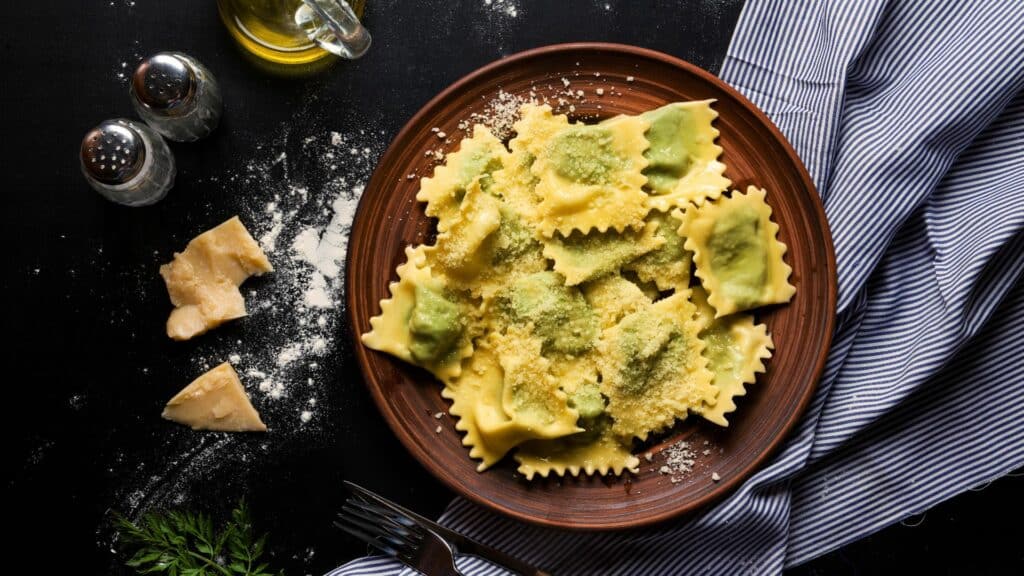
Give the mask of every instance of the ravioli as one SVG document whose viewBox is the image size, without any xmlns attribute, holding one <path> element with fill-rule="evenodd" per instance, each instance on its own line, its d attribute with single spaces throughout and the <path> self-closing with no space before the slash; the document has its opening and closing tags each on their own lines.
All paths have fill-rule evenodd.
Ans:
<svg viewBox="0 0 1024 576">
<path fill-rule="evenodd" d="M 648 212 L 647 195 L 642 189 L 647 179 L 642 172 L 648 163 L 642 154 L 649 144 L 643 135 L 650 124 L 638 117 L 618 116 L 597 125 L 572 124 L 555 133 L 537 151 L 531 169 L 538 180 L 536 192 L 541 201 L 537 207 L 540 231 L 549 238 L 557 231 L 567 237 L 574 229 L 586 234 L 593 229 L 602 232 L 611 229 L 619 231 L 643 226 L 643 219 Z"/>
<path fill-rule="evenodd" d="M 454 294 L 440 281 L 432 275 L 429 267 L 425 264 L 424 247 L 415 248 L 409 247 L 405 250 L 407 261 L 397 268 L 398 281 L 390 284 L 391 297 L 380 302 L 381 314 L 370 319 L 371 331 L 361 337 L 362 343 L 373 349 L 391 354 L 405 361 L 427 369 L 443 382 L 449 382 L 461 374 L 461 361 L 473 354 L 472 339 L 476 322 L 476 312 L 472 303 Z"/>
<path fill-rule="evenodd" d="M 613 431 L 619 436 L 644 440 L 650 433 L 660 431 L 672 425 L 676 419 L 685 419 L 690 411 L 715 403 L 718 390 L 712 383 L 713 375 L 707 368 L 707 360 L 701 355 L 704 345 L 698 337 L 699 327 L 694 319 L 694 308 L 687 291 L 680 291 L 641 310 L 625 316 L 615 326 L 603 332 L 599 365 L 602 377 L 602 393 L 609 398 L 608 412 L 614 420 Z"/>
<path fill-rule="evenodd" d="M 520 277 L 497 297 L 496 310 L 507 324 L 530 325 L 534 333 L 541 341 L 545 352 L 553 352 L 574 355 L 579 355 L 594 349 L 598 335 L 597 318 L 578 289 L 566 285 L 563 277 L 554 271 L 544 271 Z"/>
<path fill-rule="evenodd" d="M 641 255 L 624 266 L 625 269 L 636 273 L 639 279 L 645 282 L 654 283 L 659 291 L 665 291 L 677 289 L 684 289 L 689 285 L 692 262 L 692 254 L 684 248 L 685 239 L 677 232 L 681 224 L 676 214 L 668 214 L 652 211 L 647 218 L 647 227 L 654 226 L 656 231 L 655 238 L 663 241 L 656 249 Z"/>
<path fill-rule="evenodd" d="M 584 432 L 553 440 L 536 440 L 527 442 L 518 448 L 513 456 L 519 465 L 517 471 L 525 476 L 527 480 L 532 480 L 535 476 L 546 477 L 552 474 L 562 476 L 568 473 L 576 477 L 582 472 L 586 474 L 620 474 L 624 471 L 638 472 L 639 459 L 631 453 L 631 445 L 613 434 L 610 417 L 605 417 L 595 420 L 593 424 L 584 423 Z"/>
<path fill-rule="evenodd" d="M 707 296 L 701 287 L 693 287 L 690 299 L 696 307 L 696 319 L 700 327 L 699 337 L 705 344 L 703 354 L 708 360 L 708 368 L 714 374 L 713 383 L 720 391 L 715 405 L 699 407 L 696 411 L 704 418 L 721 426 L 729 426 L 725 415 L 736 410 L 735 398 L 746 394 L 745 385 L 755 383 L 757 373 L 765 372 L 764 360 L 771 357 L 774 344 L 765 324 L 756 324 L 753 316 L 746 314 L 735 314 L 715 319 L 715 311 L 706 301 Z"/>
<path fill-rule="evenodd" d="M 448 155 L 444 164 L 437 167 L 431 177 L 421 179 L 420 187 L 416 199 L 427 204 L 425 210 L 427 216 L 438 218 L 438 232 L 443 232 L 449 228 L 458 215 L 460 205 L 471 183 L 478 182 L 483 190 L 488 190 L 493 182 L 492 174 L 502 168 L 505 157 L 509 154 L 502 143 L 484 126 L 479 124 L 474 127 L 473 136 L 462 141 L 459 150 Z"/>
<path fill-rule="evenodd" d="M 713 121 L 718 115 L 711 107 L 712 100 L 670 104 L 640 115 L 651 124 L 645 136 L 651 145 L 644 154 L 649 163 L 643 172 L 648 179 L 647 188 L 652 194 L 649 203 L 651 207 L 662 212 L 719 197 L 732 183 L 724 175 L 725 165 L 717 160 L 723 150 L 714 142 L 720 133 L 713 126 Z"/>
<path fill-rule="evenodd" d="M 583 431 L 576 424 L 579 414 L 568 406 L 568 399 L 549 370 L 550 362 L 540 355 L 541 342 L 522 328 L 512 328 L 507 334 L 491 333 L 472 358 L 462 377 L 445 389 L 444 396 L 454 401 L 450 413 L 459 419 L 455 429 L 466 432 L 463 443 L 471 447 L 470 456 L 482 460 L 478 468 L 481 472 L 501 459 L 510 449 L 528 440 L 557 438 Z"/>
<path fill-rule="evenodd" d="M 610 328 L 619 322 L 626 315 L 649 307 L 653 302 L 653 298 L 646 294 L 634 283 L 618 275 L 610 275 L 588 283 L 582 286 L 584 296 L 587 302 L 596 313 L 602 330 Z"/>
<path fill-rule="evenodd" d="M 763 306 L 788 302 L 796 291 L 788 280 L 792 269 L 783 260 L 787 247 L 777 239 L 778 225 L 771 220 L 771 209 L 765 201 L 766 192 L 751 185 L 744 194 L 734 190 L 731 196 L 686 211 L 679 232 L 686 237 L 685 248 L 693 252 L 697 275 L 708 294 L 708 301 L 715 310 L 718 317 Z"/>
<path fill-rule="evenodd" d="M 371 330 L 361 337 L 365 345 L 431 371 L 441 382 L 463 442 L 481 472 L 509 458 L 524 478 L 635 473 L 640 465 L 632 447 L 693 414 L 724 427 L 736 409 L 736 400 L 764 369 L 774 344 L 765 327 L 743 311 L 788 300 L 794 292 L 763 190 L 728 194 L 711 101 L 670 104 L 638 116 L 617 116 L 596 124 L 575 123 L 544 105 L 524 104 L 507 147 L 481 125 L 422 184 L 416 198 L 425 204 L 426 215 L 438 219 L 434 243 L 410 247 L 378 315 L 370 319 Z"/>
<path fill-rule="evenodd" d="M 541 245 L 515 212 L 498 198 L 482 191 L 478 179 L 474 179 L 463 199 L 457 215 L 451 219 L 451 227 L 438 235 L 434 245 L 424 248 L 425 259 L 435 273 L 443 276 L 449 286 L 468 291 L 475 297 L 490 298 L 510 280 L 520 275 L 546 270 L 546 264 Z"/>
<path fill-rule="evenodd" d="M 617 272 L 626 264 L 665 245 L 665 239 L 658 233 L 660 222 L 651 222 L 636 230 L 628 229 L 622 233 L 611 229 L 605 232 L 592 231 L 585 235 L 575 230 L 567 238 L 557 234 L 552 238 L 543 240 L 544 245 L 543 254 L 553 261 L 553 269 L 565 277 L 568 285 L 577 285 L 587 281 Z"/>
</svg>

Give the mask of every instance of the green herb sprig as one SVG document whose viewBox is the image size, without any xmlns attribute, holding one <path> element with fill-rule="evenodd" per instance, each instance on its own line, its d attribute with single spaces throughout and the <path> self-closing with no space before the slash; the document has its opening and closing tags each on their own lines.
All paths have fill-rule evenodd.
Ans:
<svg viewBox="0 0 1024 576">
<path fill-rule="evenodd" d="M 283 572 L 270 572 L 267 564 L 261 562 L 267 536 L 255 537 L 247 506 L 242 500 L 231 514 L 231 520 L 219 531 L 215 531 L 210 517 L 200 513 L 177 511 L 147 513 L 137 524 L 120 515 L 115 517 L 120 537 L 131 557 L 125 563 L 140 574 L 164 574 L 168 576 L 283 576 Z"/>
</svg>

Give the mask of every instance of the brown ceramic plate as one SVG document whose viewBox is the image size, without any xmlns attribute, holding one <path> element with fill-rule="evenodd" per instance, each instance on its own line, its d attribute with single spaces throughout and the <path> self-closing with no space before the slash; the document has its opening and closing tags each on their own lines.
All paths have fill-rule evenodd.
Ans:
<svg viewBox="0 0 1024 576">
<path fill-rule="evenodd" d="M 542 47 L 499 60 L 466 76 L 432 99 L 407 123 L 384 154 L 360 202 L 350 238 L 346 289 L 348 310 L 356 338 L 355 353 L 372 396 L 392 430 L 417 460 L 455 492 L 494 510 L 537 524 L 578 529 L 616 529 L 651 524 L 695 509 L 729 493 L 764 462 L 794 426 L 808 404 L 823 368 L 833 327 L 836 289 L 834 253 L 823 210 L 812 182 L 789 144 L 762 112 L 732 88 L 709 73 L 674 57 L 637 47 L 590 43 Z M 358 335 L 370 330 L 369 318 L 378 313 L 407 245 L 431 239 L 433 225 L 415 199 L 420 176 L 431 175 L 435 162 L 428 157 L 434 150 L 454 151 L 465 132 L 458 125 L 480 111 L 499 93 L 551 95 L 565 91 L 561 78 L 569 79 L 572 90 L 584 90 L 584 99 L 569 99 L 560 110 L 585 119 L 640 113 L 670 102 L 714 98 L 727 177 L 742 191 L 749 183 L 765 188 L 794 272 L 791 279 L 798 291 L 790 304 L 760 312 L 776 343 L 775 355 L 730 419 L 731 427 L 722 430 L 695 417 L 679 424 L 670 434 L 652 445 L 653 461 L 641 458 L 640 473 L 629 478 L 574 477 L 527 481 L 516 474 L 512 458 L 483 473 L 478 473 L 440 395 L 441 386 L 430 374 L 360 345 Z M 665 460 L 663 449 L 684 438 L 702 453 L 708 441 L 709 455 L 700 454 L 693 471 L 675 482 L 658 472 Z M 431 130 L 435 127 L 450 136 L 445 140 Z M 436 412 L 446 412 L 441 420 L 432 417 Z"/>
</svg>

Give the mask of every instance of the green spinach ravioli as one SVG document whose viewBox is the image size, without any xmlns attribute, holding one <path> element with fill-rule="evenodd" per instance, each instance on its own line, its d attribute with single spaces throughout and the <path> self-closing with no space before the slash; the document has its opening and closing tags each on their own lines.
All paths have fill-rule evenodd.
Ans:
<svg viewBox="0 0 1024 576">
<path fill-rule="evenodd" d="M 763 189 L 729 193 L 710 101 L 675 103 L 635 116 L 617 116 L 593 125 L 575 122 L 544 105 L 523 105 L 513 139 L 504 144 L 480 124 L 421 184 L 417 199 L 425 203 L 425 215 L 437 219 L 437 239 L 429 245 L 410 246 L 370 331 L 361 337 L 365 345 L 431 371 L 440 381 L 458 432 L 481 473 L 511 455 L 524 478 L 636 472 L 640 462 L 635 453 L 651 438 L 693 414 L 727 427 L 738 399 L 766 366 L 773 344 L 766 328 L 749 311 L 789 301 L 795 291 Z"/>
</svg>

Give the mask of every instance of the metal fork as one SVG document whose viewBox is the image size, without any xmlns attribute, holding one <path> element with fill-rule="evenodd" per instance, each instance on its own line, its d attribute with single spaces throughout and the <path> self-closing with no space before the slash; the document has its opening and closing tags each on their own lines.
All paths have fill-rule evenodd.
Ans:
<svg viewBox="0 0 1024 576">
<path fill-rule="evenodd" d="M 479 556 L 517 574 L 528 576 L 551 576 L 546 573 L 520 560 L 477 542 L 408 510 L 393 502 L 353 483 L 344 482 L 353 494 L 346 501 L 335 525 L 388 555 L 429 576 L 451 576 L 460 574 L 454 562 L 455 555 L 460 552 Z"/>
<path fill-rule="evenodd" d="M 454 562 L 455 550 L 445 540 L 431 530 L 421 527 L 410 520 L 392 513 L 386 508 L 353 496 L 346 501 L 334 525 L 390 556 L 395 557 L 407 565 L 428 576 L 462 576 Z"/>
</svg>

